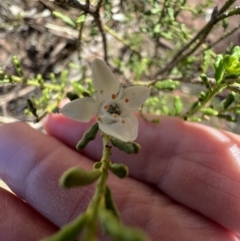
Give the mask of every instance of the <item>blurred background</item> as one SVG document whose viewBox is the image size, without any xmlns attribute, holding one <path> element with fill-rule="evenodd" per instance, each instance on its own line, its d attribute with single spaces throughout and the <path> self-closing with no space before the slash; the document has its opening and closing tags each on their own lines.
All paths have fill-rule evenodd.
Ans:
<svg viewBox="0 0 240 241">
<path fill-rule="evenodd" d="M 61 72 L 66 69 L 68 70 L 68 78 L 73 84 L 74 89 L 77 89 L 76 83 L 84 81 L 91 76 L 90 64 L 95 57 L 105 58 L 107 54 L 108 61 L 114 73 L 124 85 L 136 84 L 154 80 L 154 75 L 178 49 L 189 41 L 209 20 L 214 7 L 221 7 L 226 1 L 222 0 L 216 1 L 200 1 L 196 0 L 188 1 L 135 1 L 109 0 L 103 1 L 102 6 L 99 11 L 102 25 L 107 44 L 107 53 L 105 53 L 103 39 L 93 16 L 86 14 L 82 10 L 71 8 L 62 1 L 38 0 L 6 0 L 0 2 L 0 66 L 4 73 L 11 75 L 18 75 L 12 63 L 12 57 L 16 55 L 20 61 L 25 78 L 32 78 L 40 73 L 43 80 L 48 82 L 50 78 L 50 73 L 54 73 L 57 79 L 60 78 Z M 187 107 L 190 102 L 195 100 L 195 96 L 203 89 L 202 84 L 190 80 L 197 79 L 202 70 L 200 62 L 204 56 L 201 50 L 196 53 L 196 57 L 190 57 L 171 71 L 171 75 L 175 76 L 182 84 L 173 90 L 164 99 L 165 93 L 160 93 L 161 99 L 155 99 L 158 103 L 153 112 L 159 114 L 168 114 L 167 109 L 162 108 L 172 102 L 170 96 L 180 96 Z M 26 116 L 27 109 L 26 98 L 42 98 L 42 89 L 36 86 L 16 84 L 0 84 L 0 123 L 7 123 L 19 120 L 32 122 L 35 118 Z M 205 42 L 205 47 L 213 43 L 231 29 L 236 29 L 232 34 L 213 46 L 211 54 L 226 52 L 233 46 L 240 45 L 239 16 L 229 18 L 224 27 L 222 22 L 209 34 Z M 234 130 L 235 126 L 230 126 L 224 122 L 219 122 L 218 127 Z M 206 68 L 206 72 L 211 76 L 213 72 L 211 68 Z M 41 122 L 33 125 L 36 128 L 41 128 Z M 45 93 L 50 99 L 49 95 L 59 95 L 56 93 Z M 91 5 L 96 5 L 98 1 L 90 1 Z M 51 14 L 55 11 L 63 15 Z M 231 8 L 240 4 L 236 2 Z M 64 16 L 71 17 L 64 20 Z M 84 5 L 84 1 L 79 1 Z"/>
</svg>

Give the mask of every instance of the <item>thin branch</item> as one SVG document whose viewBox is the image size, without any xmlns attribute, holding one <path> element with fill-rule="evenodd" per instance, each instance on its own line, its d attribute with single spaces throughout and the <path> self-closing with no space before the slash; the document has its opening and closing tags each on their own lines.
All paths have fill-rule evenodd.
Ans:
<svg viewBox="0 0 240 241">
<path fill-rule="evenodd" d="M 223 14 L 235 1 L 236 3 L 236 0 L 228 0 L 219 11 L 219 14 Z"/>
<path fill-rule="evenodd" d="M 217 44 L 231 35 L 235 32 L 240 28 L 240 24 L 234 28 L 230 30 L 222 36 L 216 40 L 216 41 L 211 44 L 208 45 L 210 46 L 206 47 L 209 49 L 213 47 Z"/>
<path fill-rule="evenodd" d="M 93 18 L 96 25 L 97 26 L 102 37 L 103 47 L 104 55 L 104 59 L 108 64 L 108 60 L 107 41 L 106 36 L 102 23 L 100 15 L 100 9 L 102 5 L 103 1 L 104 0 L 100 0 L 98 1 L 96 6 L 95 7 L 91 5 L 89 0 L 87 0 L 85 4 L 83 4 L 76 0 L 55 0 L 55 2 L 61 4 L 65 4 L 71 7 L 82 10 L 86 14 L 90 14 Z M 78 33 L 81 34 L 81 31 Z M 78 41 L 78 45 L 79 47 L 79 43 Z"/>
<path fill-rule="evenodd" d="M 98 13 L 94 15 L 94 20 L 99 30 L 102 37 L 103 46 L 104 54 L 104 59 L 108 65 L 108 54 L 107 41 L 105 31 L 104 31 L 100 16 L 99 12 L 95 12 Z"/>
<path fill-rule="evenodd" d="M 92 14 L 95 13 L 96 9 L 96 8 L 88 4 L 88 0 L 85 4 L 83 4 L 76 0 L 55 0 L 55 4 L 56 3 L 64 5 L 65 4 L 70 7 L 82 10 L 83 11 L 86 13 Z"/>
<path fill-rule="evenodd" d="M 231 10 L 227 13 L 219 14 L 221 15 L 216 16 L 216 10 L 214 13 L 211 19 L 205 26 L 202 30 L 200 30 L 198 34 L 188 43 L 173 56 L 172 60 L 165 65 L 164 68 L 160 69 L 157 73 L 156 72 L 153 78 L 155 78 L 160 75 L 165 73 L 170 70 L 176 65 L 184 59 L 186 58 L 194 52 L 205 40 L 207 36 L 214 26 L 215 25 L 220 21 L 230 16 L 240 14 L 240 8 L 237 7 L 232 10 Z M 229 0 L 219 11 L 218 13 L 221 13 L 223 9 L 230 6 L 229 3 L 233 4 L 234 0 Z M 192 47 L 191 47 L 194 43 L 195 45 L 196 46 Z M 187 51 L 187 53 L 183 53 Z"/>
</svg>

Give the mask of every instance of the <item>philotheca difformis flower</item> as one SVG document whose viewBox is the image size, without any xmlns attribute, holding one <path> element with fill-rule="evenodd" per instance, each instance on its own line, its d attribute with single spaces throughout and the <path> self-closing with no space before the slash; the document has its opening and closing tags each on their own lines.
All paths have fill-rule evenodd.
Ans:
<svg viewBox="0 0 240 241">
<path fill-rule="evenodd" d="M 95 59 L 92 64 L 93 87 L 96 91 L 92 97 L 86 97 L 74 100 L 65 105 L 60 111 L 64 115 L 72 119 L 82 122 L 88 122 L 95 115 L 97 115 L 97 122 L 98 120 L 100 130 L 109 135 L 125 142 L 133 141 L 137 138 L 138 132 L 138 122 L 133 112 L 139 109 L 147 99 L 150 93 L 150 89 L 143 86 L 134 86 L 127 88 L 123 88 L 115 78 L 111 71 L 104 61 L 99 59 Z"/>
</svg>

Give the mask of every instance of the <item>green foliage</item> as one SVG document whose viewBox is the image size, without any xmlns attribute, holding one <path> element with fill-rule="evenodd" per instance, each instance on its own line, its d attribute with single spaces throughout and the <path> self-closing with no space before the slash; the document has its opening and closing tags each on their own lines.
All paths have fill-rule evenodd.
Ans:
<svg viewBox="0 0 240 241">
<path fill-rule="evenodd" d="M 68 16 L 56 11 L 54 11 L 52 12 L 53 16 L 54 16 L 60 19 L 65 23 L 70 26 L 74 28 L 76 27 L 76 23 Z M 79 22 L 79 19 L 78 20 Z"/>
<path fill-rule="evenodd" d="M 124 142 L 120 140 L 113 137 L 110 138 L 112 139 L 110 139 L 113 146 L 117 147 L 119 150 L 123 151 L 128 154 L 135 154 L 139 153 L 139 152 L 141 149 L 140 145 L 138 143 L 132 142 Z"/>
<path fill-rule="evenodd" d="M 81 150 L 85 148 L 88 144 L 90 141 L 94 140 L 98 132 L 99 128 L 98 123 L 96 123 L 87 131 L 86 131 L 81 139 L 77 144 L 76 147 L 77 150 Z"/>
<path fill-rule="evenodd" d="M 114 174 L 120 178 L 124 178 L 128 176 L 129 170 L 128 172 L 128 167 L 126 165 L 117 163 L 113 163 L 115 164 L 110 165 L 110 169 Z"/>
<path fill-rule="evenodd" d="M 118 219 L 116 219 L 114 215 L 109 211 L 104 209 L 100 209 L 99 211 L 99 215 L 101 220 L 101 226 L 102 224 L 104 231 L 111 237 L 115 239 L 113 240 L 120 241 L 147 241 L 148 239 L 145 235 L 144 233 L 137 229 L 131 228 L 126 227 L 120 224 L 119 223 Z"/>
<path fill-rule="evenodd" d="M 238 46 L 236 46 L 233 50 L 231 55 L 225 55 L 223 61 L 224 70 L 225 70 L 227 74 L 231 74 L 240 75 L 240 47 Z"/>
<path fill-rule="evenodd" d="M 171 91 L 177 88 L 179 85 L 180 84 L 179 81 L 175 81 L 170 79 L 168 80 L 158 81 L 155 83 L 155 87 L 159 90 L 167 90 Z"/>
<path fill-rule="evenodd" d="M 72 241 L 76 240 L 81 232 L 88 221 L 89 218 L 87 214 L 84 214 L 80 216 L 75 220 L 71 223 L 67 225 L 63 226 L 61 230 L 55 234 L 49 237 L 42 240 L 40 241 Z"/>
<path fill-rule="evenodd" d="M 223 56 L 219 54 L 220 55 L 217 55 L 214 65 L 215 73 L 214 77 L 215 77 L 216 82 L 220 82 L 222 80 L 224 73 L 223 57 Z"/>
<path fill-rule="evenodd" d="M 112 213 L 114 215 L 115 219 L 119 221 L 120 223 L 120 216 L 115 203 L 113 199 L 112 193 L 110 188 L 107 185 L 106 187 L 105 194 L 104 198 L 105 196 L 105 205 L 106 209 Z"/>
<path fill-rule="evenodd" d="M 90 171 L 84 170 L 76 167 L 72 167 L 65 172 L 60 179 L 60 185 L 64 188 L 69 188 L 83 186 L 91 184 L 97 180 L 100 176 L 101 175 L 101 171 L 97 169 Z"/>
</svg>

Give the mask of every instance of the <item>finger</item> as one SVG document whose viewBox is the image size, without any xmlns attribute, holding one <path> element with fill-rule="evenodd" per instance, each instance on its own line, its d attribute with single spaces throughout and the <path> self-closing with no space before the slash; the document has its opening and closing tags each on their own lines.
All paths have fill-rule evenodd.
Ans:
<svg viewBox="0 0 240 241">
<path fill-rule="evenodd" d="M 72 166 L 78 165 L 89 170 L 93 163 L 87 158 L 66 147 L 53 137 L 47 136 L 21 123 L 10 124 L 0 127 L 0 175 L 15 193 L 21 197 L 48 219 L 58 226 L 61 226 L 76 217 L 79 213 L 84 211 L 93 193 L 93 186 L 65 191 L 61 190 L 58 185 L 58 180 L 61 174 L 67 169 Z M 177 237 L 180 240 L 192 240 L 201 241 L 205 239 L 215 241 L 235 241 L 234 235 L 218 225 L 190 210 L 177 204 L 158 191 L 144 184 L 138 182 L 129 178 L 120 181 L 116 178 L 110 175 L 109 183 L 113 191 L 113 195 L 122 214 L 123 219 L 126 224 L 143 227 L 149 234 L 153 240 L 173 240 Z"/>
<path fill-rule="evenodd" d="M 140 155 L 130 156 L 116 150 L 113 154 L 112 161 L 124 163 L 129 167 L 131 176 L 138 179 L 155 185 L 171 197 L 181 203 L 191 208 L 212 219 L 227 228 L 238 233 L 240 232 L 240 169 L 239 164 L 240 158 L 239 141 L 221 132 L 209 127 L 198 124 L 188 123 L 176 118 L 165 117 L 161 117 L 159 125 L 149 123 L 139 118 L 139 136 L 137 140 L 141 145 L 142 149 Z M 62 141 L 73 147 L 79 138 L 88 126 L 70 120 L 59 115 L 51 115 L 45 125 L 48 132 Z M 96 141 L 90 144 L 84 151 L 85 155 L 94 159 L 98 159 L 100 155 L 101 144 Z M 94 148 L 95 152 L 91 151 Z"/>
<path fill-rule="evenodd" d="M 26 203 L 13 194 L 1 188 L 0 189 L 0 215 L 1 219 L 0 224 L 0 241 L 11 241 L 15 240 L 22 241 L 29 240 L 33 241 L 37 241 L 43 238 L 52 234 L 57 231 L 57 227 L 51 223 L 46 219 L 38 213 Z"/>
</svg>

